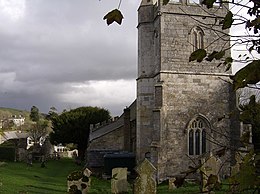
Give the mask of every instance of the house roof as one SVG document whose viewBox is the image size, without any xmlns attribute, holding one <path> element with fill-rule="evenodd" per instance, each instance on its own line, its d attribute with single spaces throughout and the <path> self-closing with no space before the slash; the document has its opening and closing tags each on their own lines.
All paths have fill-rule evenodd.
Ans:
<svg viewBox="0 0 260 194">
<path fill-rule="evenodd" d="M 29 134 L 25 132 L 15 131 L 6 131 L 5 133 L 4 131 L 2 135 L 5 140 L 16 139 L 21 139 L 29 137 Z"/>
</svg>

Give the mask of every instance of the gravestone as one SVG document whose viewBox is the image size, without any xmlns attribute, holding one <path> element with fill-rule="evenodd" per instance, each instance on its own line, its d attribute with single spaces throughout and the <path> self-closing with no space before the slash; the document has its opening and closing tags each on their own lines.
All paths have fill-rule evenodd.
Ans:
<svg viewBox="0 0 260 194">
<path fill-rule="evenodd" d="M 87 168 L 86 168 L 82 171 L 75 171 L 70 174 L 69 175 L 67 178 L 67 191 L 70 193 L 76 193 L 81 192 L 82 194 L 86 194 L 88 191 L 90 187 L 90 179 L 91 171 Z"/>
<path fill-rule="evenodd" d="M 233 176 L 237 174 L 240 170 L 240 166 L 243 162 L 243 160 L 247 153 L 249 153 L 248 149 L 246 148 L 241 147 L 237 152 L 236 150 L 235 157 L 236 162 L 235 165 L 231 166 L 231 176 Z"/>
<path fill-rule="evenodd" d="M 177 188 L 174 182 L 176 181 L 176 178 L 169 178 L 168 182 L 169 180 L 169 184 L 168 188 L 169 190 L 173 190 Z"/>
<path fill-rule="evenodd" d="M 138 174 L 138 175 L 134 183 L 134 194 L 156 194 L 156 182 L 153 177 L 154 177 L 154 173 L 156 170 L 156 169 L 149 160 L 145 159 L 135 168 Z"/>
<path fill-rule="evenodd" d="M 111 188 L 111 192 L 114 194 L 124 193 L 128 192 L 128 188 L 127 175 L 127 168 L 113 168 L 112 171 Z"/>
<path fill-rule="evenodd" d="M 206 192 L 210 190 L 213 185 L 209 184 L 208 183 L 209 178 L 213 180 L 213 179 L 217 179 L 216 182 L 219 182 L 219 171 L 221 167 L 221 164 L 219 158 L 218 160 L 215 156 L 211 156 L 207 159 L 204 158 L 200 160 L 202 165 L 201 170 L 201 179 L 202 177 L 201 185 L 201 190 L 202 192 Z"/>
</svg>

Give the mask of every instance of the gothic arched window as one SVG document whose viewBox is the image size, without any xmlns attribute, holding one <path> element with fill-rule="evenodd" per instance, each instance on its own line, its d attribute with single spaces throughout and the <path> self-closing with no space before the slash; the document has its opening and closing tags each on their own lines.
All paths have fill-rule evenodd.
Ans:
<svg viewBox="0 0 260 194">
<path fill-rule="evenodd" d="M 198 49 L 203 49 L 204 45 L 204 34 L 201 28 L 197 27 L 194 27 L 191 31 L 191 43 L 193 47 L 193 51 L 197 50 Z"/>
<path fill-rule="evenodd" d="M 189 155 L 200 155 L 206 152 L 207 150 L 207 135 L 206 130 L 207 132 L 207 126 L 205 122 L 201 119 L 199 118 L 195 118 L 190 124 L 188 128 L 188 151 Z"/>
</svg>

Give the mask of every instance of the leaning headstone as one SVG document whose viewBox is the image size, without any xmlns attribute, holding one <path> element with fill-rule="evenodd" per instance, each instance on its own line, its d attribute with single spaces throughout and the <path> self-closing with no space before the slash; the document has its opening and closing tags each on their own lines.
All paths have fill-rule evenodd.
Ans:
<svg viewBox="0 0 260 194">
<path fill-rule="evenodd" d="M 174 178 L 169 178 L 169 181 L 168 179 L 169 184 L 168 188 L 169 190 L 173 190 L 177 188 L 175 184 L 176 178 L 172 177 Z"/>
<path fill-rule="evenodd" d="M 156 169 L 147 159 L 143 159 L 145 160 L 139 164 L 136 168 L 138 175 L 134 183 L 134 194 L 156 194 L 156 182 L 153 177 L 156 170 Z"/>
<path fill-rule="evenodd" d="M 128 188 L 127 175 L 127 168 L 115 168 L 113 169 L 112 170 L 111 188 L 111 192 L 114 194 L 117 194 L 124 193 L 128 192 Z"/>
<path fill-rule="evenodd" d="M 239 149 L 235 154 L 235 158 L 236 162 L 235 165 L 231 166 L 231 176 L 233 176 L 237 174 L 240 170 L 240 167 L 243 162 L 243 160 L 246 155 L 249 151 L 248 152 L 247 148 L 239 148 Z"/>
<path fill-rule="evenodd" d="M 221 162 L 220 164 L 219 158 L 218 160 L 215 156 L 211 156 L 207 159 L 201 159 L 201 165 L 202 163 L 201 172 L 201 179 L 202 177 L 201 186 L 201 190 L 202 192 L 206 192 L 210 190 L 213 185 L 209 185 L 208 182 L 209 178 L 213 180 L 214 179 L 218 179 L 215 181 L 219 182 L 219 171 L 221 167 Z"/>
<path fill-rule="evenodd" d="M 88 169 L 86 168 L 82 171 L 75 171 L 70 174 L 69 175 L 67 178 L 67 187 L 68 185 L 67 191 L 72 194 L 77 193 L 87 194 L 90 187 L 90 179 L 91 171 Z"/>
</svg>

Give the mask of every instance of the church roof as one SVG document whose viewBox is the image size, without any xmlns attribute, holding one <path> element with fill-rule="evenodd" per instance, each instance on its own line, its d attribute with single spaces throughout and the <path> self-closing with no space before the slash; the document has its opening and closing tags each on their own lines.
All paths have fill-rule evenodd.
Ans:
<svg viewBox="0 0 260 194">
<path fill-rule="evenodd" d="M 99 128 L 91 130 L 89 136 L 89 141 L 91 141 L 98 138 L 103 136 L 119 128 L 124 126 L 124 113 L 115 121 L 110 123 L 99 127 Z M 136 118 L 136 100 L 129 106 L 130 112 L 130 121 L 135 120 Z"/>
<path fill-rule="evenodd" d="M 107 134 L 123 126 L 124 124 L 124 119 L 123 114 L 122 114 L 119 119 L 107 125 L 103 126 L 102 126 L 99 128 L 95 130 L 90 132 L 89 137 L 89 141 L 91 141 Z"/>
</svg>

